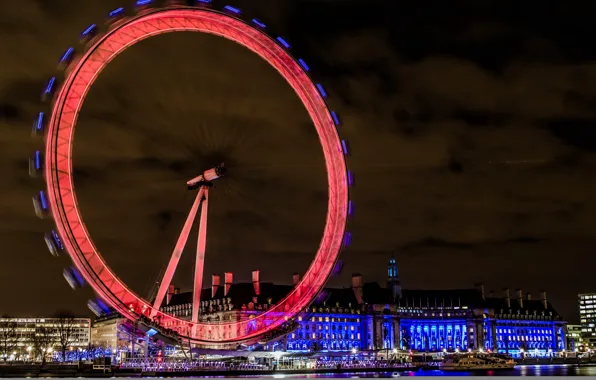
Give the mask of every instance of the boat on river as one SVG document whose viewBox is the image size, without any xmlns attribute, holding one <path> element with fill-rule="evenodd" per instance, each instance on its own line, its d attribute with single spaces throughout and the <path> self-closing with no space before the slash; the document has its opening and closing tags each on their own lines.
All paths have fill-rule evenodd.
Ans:
<svg viewBox="0 0 596 380">
<path fill-rule="evenodd" d="M 446 355 L 438 367 L 444 371 L 468 371 L 491 370 L 509 370 L 514 369 L 516 364 L 514 360 L 506 355 L 485 353 L 465 353 L 461 354 L 454 354 Z"/>
</svg>

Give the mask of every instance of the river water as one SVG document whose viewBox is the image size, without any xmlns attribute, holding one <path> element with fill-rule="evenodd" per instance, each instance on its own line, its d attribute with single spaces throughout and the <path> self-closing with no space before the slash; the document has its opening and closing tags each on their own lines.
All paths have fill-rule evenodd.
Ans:
<svg viewBox="0 0 596 380">
<path fill-rule="evenodd" d="M 580 367 L 576 365 L 527 365 L 525 366 L 518 366 L 514 369 L 509 371 L 490 371 L 456 372 L 453 371 L 445 372 L 438 370 L 421 370 L 412 372 L 390 373 L 379 372 L 361 373 L 323 374 L 284 375 L 280 374 L 258 377 L 263 378 L 263 377 L 276 379 L 289 378 L 385 378 L 409 376 L 596 376 L 596 366 L 586 366 Z"/>
</svg>

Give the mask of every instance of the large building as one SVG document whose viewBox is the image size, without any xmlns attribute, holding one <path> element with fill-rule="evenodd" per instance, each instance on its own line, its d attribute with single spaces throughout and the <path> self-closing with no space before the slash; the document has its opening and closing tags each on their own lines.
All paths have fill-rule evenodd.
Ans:
<svg viewBox="0 0 596 380">
<path fill-rule="evenodd" d="M 112 314 L 104 317 L 98 318 L 94 321 L 91 330 L 91 346 L 110 350 L 110 351 L 127 349 L 132 343 L 132 337 L 130 325 L 126 319 L 116 314 Z"/>
<path fill-rule="evenodd" d="M 582 330 L 581 325 L 573 325 L 567 324 L 567 349 L 570 351 L 578 351 L 584 347 L 584 342 L 582 336 Z"/>
<path fill-rule="evenodd" d="M 580 322 L 583 340 L 591 347 L 596 346 L 596 293 L 585 293 L 578 295 L 579 305 Z"/>
<path fill-rule="evenodd" d="M 270 349 L 289 351 L 341 351 L 402 349 L 423 352 L 479 350 L 489 350 L 514 355 L 545 356 L 566 349 L 566 324 L 548 301 L 544 291 L 536 301 L 518 289 L 512 297 L 508 288 L 498 297 L 485 293 L 482 284 L 470 289 L 446 290 L 414 290 L 402 289 L 395 259 L 390 259 L 388 266 L 388 279 L 386 287 L 375 283 L 364 283 L 361 275 L 353 275 L 351 288 L 326 288 L 312 306 L 296 319 L 296 328 L 281 339 L 273 340 Z M 259 282 L 247 283 L 233 284 L 231 273 L 226 273 L 224 286 L 220 286 L 220 276 L 213 276 L 211 289 L 204 289 L 202 296 L 201 320 L 207 322 L 244 319 L 267 309 L 285 296 L 292 287 Z M 172 286 L 162 310 L 183 318 L 190 318 L 192 293 L 178 293 Z M 295 275 L 294 284 L 299 280 Z"/>
<path fill-rule="evenodd" d="M 75 318 L 65 317 L 63 318 L 0 318 L 0 354 L 3 358 L 16 360 L 35 359 L 61 350 L 63 345 L 68 351 L 88 349 L 90 342 L 90 330 L 91 322 L 89 318 Z"/>
</svg>

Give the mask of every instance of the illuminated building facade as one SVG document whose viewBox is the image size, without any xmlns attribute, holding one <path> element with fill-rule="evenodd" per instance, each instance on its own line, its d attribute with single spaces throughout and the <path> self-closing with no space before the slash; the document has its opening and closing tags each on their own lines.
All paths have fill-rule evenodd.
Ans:
<svg viewBox="0 0 596 380">
<path fill-rule="evenodd" d="M 0 328 L 2 335 L 2 342 L 1 355 L 8 359 L 12 356 L 22 360 L 26 357 L 33 358 L 40 352 L 50 353 L 60 348 L 60 336 L 62 336 L 62 340 L 66 342 L 69 350 L 74 350 L 85 349 L 89 346 L 90 340 L 90 332 L 91 320 L 88 318 L 0 318 Z"/>
<path fill-rule="evenodd" d="M 91 346 L 99 348 L 104 348 L 110 351 L 127 349 L 131 344 L 131 325 L 126 319 L 116 314 L 113 314 L 105 317 L 97 318 L 93 323 L 91 330 L 91 336 L 90 340 Z"/>
<path fill-rule="evenodd" d="M 582 337 L 585 343 L 592 347 L 596 346 L 596 293 L 586 293 L 578 295 L 581 330 L 582 332 Z"/>
<path fill-rule="evenodd" d="M 546 299 L 546 293 L 542 292 L 536 301 L 518 289 L 512 298 L 507 288 L 500 297 L 485 294 L 482 284 L 470 289 L 446 290 L 410 290 L 402 288 L 395 259 L 391 258 L 387 270 L 387 285 L 383 287 L 376 283 L 364 283 L 361 275 L 353 274 L 351 288 L 327 288 L 310 307 L 295 320 L 296 328 L 288 334 L 270 342 L 267 349 L 289 351 L 328 351 L 391 350 L 396 349 L 423 352 L 489 350 L 519 356 L 525 353 L 534 356 L 544 356 L 567 348 L 566 324 Z M 266 310 L 287 294 L 292 287 L 263 283 L 251 283 L 232 284 L 231 274 L 225 274 L 229 279 L 222 288 L 218 277 L 214 276 L 212 288 L 203 290 L 201 317 L 202 321 L 241 320 Z M 191 293 L 176 293 L 172 290 L 162 310 L 183 318 L 190 318 Z M 294 284 L 299 280 L 295 275 Z"/>
<path fill-rule="evenodd" d="M 567 349 L 570 351 L 574 351 L 578 350 L 584 346 L 582 335 L 582 329 L 581 325 L 573 325 L 567 324 Z"/>
</svg>

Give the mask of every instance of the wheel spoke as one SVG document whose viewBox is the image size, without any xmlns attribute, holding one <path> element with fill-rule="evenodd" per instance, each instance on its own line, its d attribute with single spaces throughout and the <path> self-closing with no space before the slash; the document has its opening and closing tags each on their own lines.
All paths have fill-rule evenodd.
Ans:
<svg viewBox="0 0 596 380">
<path fill-rule="evenodd" d="M 161 306 L 164 298 L 173 278 L 178 264 L 185 246 L 198 210 L 201 203 L 201 200 L 204 195 L 204 190 L 200 189 L 194 201 L 188 216 L 185 222 L 180 235 L 178 239 L 164 275 L 159 287 L 153 306 L 153 310 L 151 312 L 151 318 L 153 318 Z"/>
<path fill-rule="evenodd" d="M 208 212 L 209 188 L 207 187 L 201 189 L 203 193 L 201 203 L 201 210 L 196 257 L 194 280 L 192 314 L 192 322 L 196 324 L 198 321 L 200 306 L 204 267 L 206 243 L 207 221 Z"/>
</svg>

